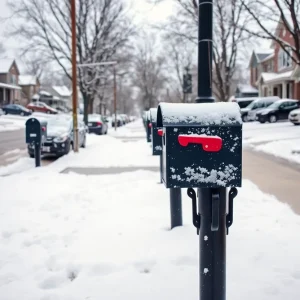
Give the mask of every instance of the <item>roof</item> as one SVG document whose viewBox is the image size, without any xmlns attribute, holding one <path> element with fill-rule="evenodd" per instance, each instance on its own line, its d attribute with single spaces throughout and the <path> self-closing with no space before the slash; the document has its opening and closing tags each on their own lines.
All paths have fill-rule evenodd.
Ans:
<svg viewBox="0 0 300 300">
<path fill-rule="evenodd" d="M 150 111 L 150 118 L 151 122 L 152 122 L 156 123 L 157 119 L 157 108 L 152 108 L 148 111 Z"/>
<path fill-rule="evenodd" d="M 3 88 L 17 90 L 21 90 L 21 87 L 13 85 L 2 83 L 0 83 L 0 87 Z"/>
<path fill-rule="evenodd" d="M 237 125 L 242 123 L 240 109 L 238 104 L 233 102 L 230 103 L 220 102 L 218 103 L 200 103 L 194 104 L 172 103 L 161 103 L 158 108 L 157 121 L 157 127 L 167 127 L 188 126 L 197 127 L 211 125 L 218 125 L 216 126 L 225 125 L 227 126 L 232 125 Z"/>
<path fill-rule="evenodd" d="M 0 60 L 0 73 L 8 73 L 14 61 L 13 59 L 5 58 L 1 59 Z"/>
<path fill-rule="evenodd" d="M 240 84 L 239 83 L 238 88 L 241 93 L 258 93 L 258 89 L 255 88 L 250 85 L 244 84 Z"/>
<path fill-rule="evenodd" d="M 275 53 L 274 52 L 270 54 L 260 61 L 260 63 L 267 61 L 275 56 Z"/>
<path fill-rule="evenodd" d="M 70 97 L 72 95 L 72 91 L 69 90 L 68 87 L 64 86 L 54 86 L 52 87 L 56 93 L 63 97 Z"/>
<path fill-rule="evenodd" d="M 46 91 L 42 90 L 38 93 L 41 95 L 48 96 L 53 96 L 51 94 Z"/>
<path fill-rule="evenodd" d="M 37 83 L 37 77 L 32 75 L 20 75 L 19 78 L 19 85 L 23 86 L 30 85 L 36 85 Z"/>
<path fill-rule="evenodd" d="M 282 73 L 270 73 L 262 72 L 260 76 L 257 81 L 258 83 L 262 78 L 265 83 L 268 83 L 290 79 L 292 75 L 293 71 L 293 70 L 290 71 Z"/>
</svg>

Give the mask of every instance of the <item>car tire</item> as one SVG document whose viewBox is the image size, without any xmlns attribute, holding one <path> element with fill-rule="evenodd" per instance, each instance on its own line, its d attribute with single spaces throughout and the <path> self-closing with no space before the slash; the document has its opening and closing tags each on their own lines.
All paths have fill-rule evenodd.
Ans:
<svg viewBox="0 0 300 300">
<path fill-rule="evenodd" d="M 247 115 L 243 115 L 242 118 L 243 123 L 244 122 L 248 122 L 248 116 Z"/>
<path fill-rule="evenodd" d="M 276 123 L 278 119 L 276 115 L 270 115 L 269 118 L 269 122 L 272 123 Z"/>
<path fill-rule="evenodd" d="M 68 155 L 71 149 L 71 142 L 69 142 L 66 148 L 66 150 L 64 154 L 64 155 Z"/>
<path fill-rule="evenodd" d="M 267 121 L 264 119 L 259 119 L 258 121 L 262 124 L 263 124 Z"/>
<path fill-rule="evenodd" d="M 23 116 L 24 116 L 24 112 L 21 112 L 20 115 Z"/>
<path fill-rule="evenodd" d="M 296 126 L 299 126 L 300 124 L 300 123 L 292 123 Z"/>
<path fill-rule="evenodd" d="M 32 158 L 34 158 L 35 157 L 33 152 L 32 154 L 30 153 L 29 152 L 29 157 Z"/>
<path fill-rule="evenodd" d="M 6 111 L 4 111 L 4 114 L 7 115 L 9 113 Z"/>
<path fill-rule="evenodd" d="M 51 112 L 49 111 L 45 112 L 48 114 L 51 114 Z"/>
</svg>

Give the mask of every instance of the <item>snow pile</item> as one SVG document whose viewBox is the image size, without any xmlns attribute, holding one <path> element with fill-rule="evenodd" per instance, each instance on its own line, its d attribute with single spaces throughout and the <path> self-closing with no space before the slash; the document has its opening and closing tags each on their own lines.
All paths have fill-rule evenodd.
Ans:
<svg viewBox="0 0 300 300">
<path fill-rule="evenodd" d="M 300 154 L 296 152 L 298 151 L 296 150 L 300 150 L 300 137 L 299 139 L 295 139 L 279 141 L 276 141 L 269 143 L 257 146 L 253 149 L 264 152 L 287 160 L 293 162 L 300 163 Z"/>
<path fill-rule="evenodd" d="M 158 111 L 158 127 L 160 127 L 161 123 L 165 124 L 166 126 L 174 124 L 182 123 L 187 124 L 193 124 L 197 123 L 204 126 L 209 125 L 222 125 L 223 123 L 228 124 L 242 124 L 240 109 L 237 103 L 216 103 L 194 104 L 170 103 L 160 103 Z"/>
</svg>

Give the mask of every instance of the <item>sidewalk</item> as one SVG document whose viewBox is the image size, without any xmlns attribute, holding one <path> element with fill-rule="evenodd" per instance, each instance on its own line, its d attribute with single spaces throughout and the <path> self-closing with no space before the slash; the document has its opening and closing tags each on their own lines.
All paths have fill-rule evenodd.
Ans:
<svg viewBox="0 0 300 300">
<path fill-rule="evenodd" d="M 199 243 L 196 231 L 192 224 L 191 201 L 182 190 L 184 226 L 170 231 L 169 192 L 159 183 L 158 157 L 152 157 L 149 145 L 143 137 L 143 127 L 140 121 L 119 129 L 113 136 L 89 136 L 88 148 L 58 160 L 49 166 L 37 169 L 33 168 L 19 174 L 0 178 L 0 300 L 97 300 L 101 299 L 110 300 L 167 300 L 198 299 L 198 265 Z M 227 298 L 233 300 L 268 300 L 299 300 L 300 270 L 299 252 L 300 237 L 294 233 L 300 231 L 300 218 L 287 206 L 260 191 L 249 180 L 245 180 L 234 205 L 234 222 L 228 237 L 227 264 Z M 109 170 L 110 174 L 89 176 L 75 173 L 79 170 L 90 170 Z"/>
</svg>

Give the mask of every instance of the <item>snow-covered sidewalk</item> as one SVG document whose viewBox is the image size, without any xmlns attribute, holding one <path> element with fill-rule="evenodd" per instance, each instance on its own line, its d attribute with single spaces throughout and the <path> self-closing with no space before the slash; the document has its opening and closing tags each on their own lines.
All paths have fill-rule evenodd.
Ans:
<svg viewBox="0 0 300 300">
<path fill-rule="evenodd" d="M 46 167 L 27 170 L 22 173 L 0 178 L 0 300 L 97 300 L 101 299 L 110 300 L 128 299 L 133 300 L 167 300 L 198 299 L 198 237 L 192 224 L 191 201 L 186 195 L 186 191 L 182 190 L 183 200 L 184 226 L 170 231 L 169 192 L 159 183 L 159 172 L 139 171 L 109 175 L 93 176 L 59 173 L 67 167 L 158 166 L 158 158 L 151 156 L 150 148 L 145 139 L 128 139 L 90 136 L 88 148 L 63 158 Z M 299 300 L 300 270 L 299 250 L 300 238 L 297 233 L 300 229 L 300 217 L 295 215 L 290 208 L 258 190 L 251 182 L 245 180 L 235 201 L 233 225 L 228 236 L 227 285 L 227 298 L 233 300 L 268 300 Z M 120 130 L 120 136 L 134 137 L 143 132 L 142 124 L 140 120 Z"/>
</svg>

